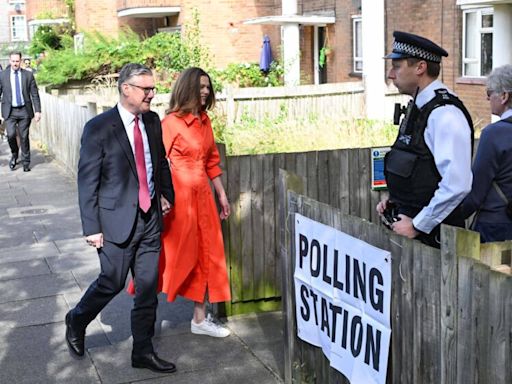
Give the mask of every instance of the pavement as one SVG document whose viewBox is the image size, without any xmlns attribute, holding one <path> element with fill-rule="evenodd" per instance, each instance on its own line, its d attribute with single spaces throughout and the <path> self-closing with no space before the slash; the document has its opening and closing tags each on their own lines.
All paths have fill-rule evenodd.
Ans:
<svg viewBox="0 0 512 384">
<path fill-rule="evenodd" d="M 82 293 L 97 276 L 99 267 L 96 251 L 85 243 L 81 230 L 75 179 L 55 160 L 32 148 L 32 172 L 24 172 L 20 165 L 12 172 L 8 166 L 10 152 L 7 143 L 2 141 L 0 145 L 0 383 L 173 383 L 177 384 L 194 383 L 283 383 L 283 318 L 280 312 L 229 317 L 225 324 L 233 331 L 229 337 L 222 339 L 190 334 L 190 323 L 193 307 L 191 302 L 180 298 L 175 303 L 167 303 L 164 295 L 160 295 L 154 341 L 155 348 L 160 357 L 175 362 L 178 372 L 171 374 L 158 374 L 145 369 L 133 369 L 130 363 L 131 346 L 130 313 L 132 298 L 122 291 L 87 328 L 85 358 L 77 359 L 71 356 L 64 339 L 65 330 L 64 317 L 68 310 L 76 304 Z"/>
</svg>

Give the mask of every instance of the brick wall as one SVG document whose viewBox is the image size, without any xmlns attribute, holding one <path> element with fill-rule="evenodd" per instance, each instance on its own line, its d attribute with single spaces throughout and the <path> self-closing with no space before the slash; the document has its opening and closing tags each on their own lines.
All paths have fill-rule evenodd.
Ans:
<svg viewBox="0 0 512 384">
<path fill-rule="evenodd" d="M 41 14 L 51 14 L 52 17 L 56 18 L 60 18 L 67 17 L 67 8 L 65 4 L 64 0 L 26 0 L 27 14 L 27 21 L 33 20 L 40 17 Z"/>
<path fill-rule="evenodd" d="M 243 7 L 239 1 L 231 0 L 183 0 L 178 23 L 184 26 L 191 17 L 192 9 L 197 8 L 201 23 L 201 40 L 209 50 L 216 66 L 222 68 L 233 62 L 259 62 L 263 36 L 268 33 L 270 39 L 273 57 L 279 57 L 280 31 L 279 26 L 257 25 L 246 25 L 242 22 L 247 19 L 278 14 L 275 9 L 275 0 L 263 0 L 251 2 L 244 2 Z"/>
<path fill-rule="evenodd" d="M 109 36 L 117 37 L 119 33 L 119 28 L 122 24 L 117 17 L 117 0 L 79 0 L 75 2 L 76 26 L 78 32 L 90 32 L 97 31 Z"/>
<path fill-rule="evenodd" d="M 393 39 L 392 34 L 394 30 L 406 31 L 421 35 L 441 45 L 449 54 L 448 58 L 443 58 L 441 74 L 439 78 L 460 97 L 471 114 L 476 126 L 482 127 L 490 122 L 490 108 L 485 96 L 485 80 L 467 80 L 461 79 L 462 31 L 462 14 L 455 0 L 433 0 L 426 2 L 422 0 L 410 0 L 406 2 L 399 0 L 387 0 L 385 4 L 386 20 L 386 53 L 391 50 Z M 389 62 L 385 68 L 389 70 Z"/>
</svg>

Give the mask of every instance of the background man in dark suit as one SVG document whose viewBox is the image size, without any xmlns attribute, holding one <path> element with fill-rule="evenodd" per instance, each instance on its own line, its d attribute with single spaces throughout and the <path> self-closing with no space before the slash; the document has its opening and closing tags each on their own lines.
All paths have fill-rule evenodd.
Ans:
<svg viewBox="0 0 512 384">
<path fill-rule="evenodd" d="M 29 130 L 31 119 L 35 117 L 37 123 L 41 117 L 41 105 L 37 85 L 32 72 L 20 68 L 22 55 L 21 52 L 11 52 L 9 58 L 10 66 L 0 73 L 0 96 L 2 96 L 1 109 L 2 115 L 5 120 L 6 130 L 8 140 L 12 155 L 9 165 L 10 169 L 14 170 L 17 163 L 19 150 L 16 136 L 17 131 L 20 139 L 21 155 L 21 160 L 23 164 L 23 168 L 25 172 L 30 171 L 30 153 Z"/>
<path fill-rule="evenodd" d="M 154 352 L 152 342 L 157 303 L 158 262 L 160 250 L 160 234 L 162 227 L 162 216 L 168 213 L 174 200 L 174 195 L 168 163 L 165 157 L 160 121 L 158 115 L 150 110 L 150 105 L 155 93 L 155 85 L 151 70 L 141 64 L 127 64 L 121 70 L 118 82 L 120 98 L 116 107 L 93 118 L 85 125 L 82 137 L 78 170 L 78 192 L 83 230 L 87 242 L 98 250 L 101 268 L 101 273 L 84 294 L 80 302 L 66 316 L 66 340 L 73 353 L 80 356 L 84 354 L 85 328 L 123 287 L 130 269 L 134 278 L 136 288 L 131 318 L 133 342 L 132 367 L 146 368 L 159 372 L 172 372 L 176 370 L 174 364 L 160 359 Z"/>
</svg>

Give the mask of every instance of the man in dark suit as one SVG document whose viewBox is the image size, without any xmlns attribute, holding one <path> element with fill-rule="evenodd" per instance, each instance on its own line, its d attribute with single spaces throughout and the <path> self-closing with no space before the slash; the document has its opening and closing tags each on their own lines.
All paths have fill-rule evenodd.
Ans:
<svg viewBox="0 0 512 384">
<path fill-rule="evenodd" d="M 158 264 L 161 242 L 162 216 L 170 211 L 174 198 L 174 194 L 168 162 L 165 157 L 160 121 L 158 115 L 150 110 L 150 104 L 155 94 L 155 85 L 151 70 L 141 64 L 127 64 L 121 70 L 118 81 L 120 98 L 116 107 L 93 118 L 85 125 L 81 141 L 80 157 L 78 167 L 78 190 L 82 224 L 87 243 L 97 248 L 102 271 L 85 293 L 79 303 L 66 316 L 66 340 L 72 353 L 82 357 L 84 353 L 85 328 L 97 315 L 124 287 L 128 272 L 132 273 L 136 287 L 131 319 L 133 341 L 132 366 L 138 368 L 146 368 L 159 372 L 175 372 L 174 364 L 161 359 L 155 354 L 152 343 L 157 303 Z"/>
<path fill-rule="evenodd" d="M 26 172 L 30 171 L 30 154 L 29 127 L 33 117 L 38 122 L 41 117 L 41 105 L 37 85 L 32 72 L 20 68 L 22 55 L 21 52 L 11 52 L 9 58 L 10 66 L 0 73 L 0 96 L 2 96 L 1 109 L 2 115 L 5 120 L 6 130 L 8 141 L 12 155 L 9 164 L 10 169 L 14 170 L 18 160 L 19 149 L 17 138 L 17 131 L 20 139 L 21 155 L 21 160 L 23 164 L 23 170 Z"/>
</svg>

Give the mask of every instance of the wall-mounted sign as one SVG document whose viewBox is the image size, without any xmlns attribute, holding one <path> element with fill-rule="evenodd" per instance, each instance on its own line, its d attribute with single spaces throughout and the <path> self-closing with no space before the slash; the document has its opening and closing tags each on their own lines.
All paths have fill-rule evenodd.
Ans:
<svg viewBox="0 0 512 384">
<path fill-rule="evenodd" d="M 372 190 L 381 190 L 387 188 L 384 172 L 384 158 L 386 153 L 390 151 L 390 147 L 381 147 L 379 148 L 372 148 L 371 151 L 372 156 L 371 157 L 372 182 L 371 186 Z"/>
<path fill-rule="evenodd" d="M 391 293 L 391 253 L 375 247 L 349 235 L 295 213 L 295 244 L 296 250 L 294 279 L 297 328 L 297 336 L 304 341 L 321 348 L 333 367 L 349 379 L 352 384 L 385 384 L 391 332 L 390 317 Z"/>
</svg>

